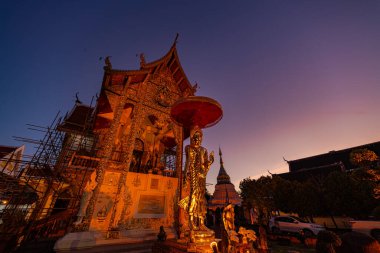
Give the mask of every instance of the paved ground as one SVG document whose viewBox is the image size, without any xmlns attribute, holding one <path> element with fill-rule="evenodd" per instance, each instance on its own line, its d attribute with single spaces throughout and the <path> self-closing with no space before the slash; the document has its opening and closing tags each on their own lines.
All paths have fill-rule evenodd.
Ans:
<svg viewBox="0 0 380 253">
<path fill-rule="evenodd" d="M 279 245 L 275 242 L 270 242 L 269 246 L 270 244 L 271 253 L 314 253 L 316 252 L 314 248 L 309 248 L 302 244 L 296 245 L 288 245 L 290 246 Z"/>
<path fill-rule="evenodd" d="M 297 237 L 291 236 L 277 236 L 269 235 L 268 241 L 268 245 L 271 249 L 270 253 L 313 253 L 317 252 L 315 250 L 316 238 L 312 238 L 306 239 L 306 241 L 305 242 L 301 242 Z"/>
</svg>

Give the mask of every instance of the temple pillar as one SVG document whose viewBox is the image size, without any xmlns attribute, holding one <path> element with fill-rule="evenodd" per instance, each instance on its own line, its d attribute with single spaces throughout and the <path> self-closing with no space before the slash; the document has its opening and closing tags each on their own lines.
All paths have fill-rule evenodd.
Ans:
<svg viewBox="0 0 380 253">
<path fill-rule="evenodd" d="M 117 102 L 117 105 L 111 125 L 107 132 L 105 137 L 105 141 L 103 147 L 101 148 L 100 155 L 101 161 L 100 159 L 99 165 L 97 169 L 97 185 L 95 189 L 87 211 L 88 216 L 86 217 L 89 219 L 85 225 L 83 226 L 83 230 L 91 230 L 91 226 L 93 222 L 93 220 L 97 218 L 94 215 L 95 208 L 100 191 L 100 189 L 103 184 L 105 173 L 110 164 L 110 158 L 111 158 L 114 145 L 114 140 L 116 136 L 119 125 L 120 120 L 127 100 L 127 91 L 129 83 L 129 78 L 125 83 L 122 93 Z"/>
</svg>

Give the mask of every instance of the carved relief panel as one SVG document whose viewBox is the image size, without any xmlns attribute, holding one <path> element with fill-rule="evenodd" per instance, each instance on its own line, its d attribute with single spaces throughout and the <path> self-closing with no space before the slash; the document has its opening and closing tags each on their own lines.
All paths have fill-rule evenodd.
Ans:
<svg viewBox="0 0 380 253">
<path fill-rule="evenodd" d="M 91 229 L 102 230 L 106 229 L 109 225 L 111 213 L 112 208 L 115 203 L 118 186 L 118 182 L 120 177 L 120 173 L 106 171 L 104 175 L 104 179 L 99 192 L 98 197 L 95 204 L 94 209 L 93 217 L 91 225 Z"/>
<path fill-rule="evenodd" d="M 166 67 L 162 67 L 157 73 L 153 74 L 149 81 L 147 83 L 147 93 L 144 98 L 144 103 L 149 105 L 158 110 L 164 111 L 167 113 L 169 113 L 171 105 L 177 101 L 181 97 L 181 93 L 177 85 L 170 72 Z"/>
</svg>

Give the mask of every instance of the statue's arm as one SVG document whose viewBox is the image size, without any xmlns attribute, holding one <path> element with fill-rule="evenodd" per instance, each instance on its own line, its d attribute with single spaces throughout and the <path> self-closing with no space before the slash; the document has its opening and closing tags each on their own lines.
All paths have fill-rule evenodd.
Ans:
<svg viewBox="0 0 380 253">
<path fill-rule="evenodd" d="M 206 169 L 206 173 L 208 172 L 211 166 L 214 161 L 214 152 L 212 151 L 208 157 L 208 154 L 206 148 L 205 150 L 205 154 L 204 156 L 206 161 L 205 164 Z"/>
<path fill-rule="evenodd" d="M 210 168 L 211 165 L 214 161 L 214 151 L 212 151 L 209 156 L 209 160 L 208 158 L 209 164 L 208 162 Z"/>
</svg>

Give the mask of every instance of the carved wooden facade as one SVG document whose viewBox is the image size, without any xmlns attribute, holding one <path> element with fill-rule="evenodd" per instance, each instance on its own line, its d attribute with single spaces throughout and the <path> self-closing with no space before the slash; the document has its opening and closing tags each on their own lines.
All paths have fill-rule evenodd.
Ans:
<svg viewBox="0 0 380 253">
<path fill-rule="evenodd" d="M 175 43 L 166 55 L 157 61 L 146 63 L 143 55 L 141 55 L 140 70 L 115 70 L 107 57 L 101 92 L 97 103 L 95 116 L 94 131 L 99 136 L 98 149 L 97 186 L 90 202 L 85 220 L 78 230 L 86 230 L 109 231 L 117 229 L 151 228 L 157 230 L 160 225 L 173 226 L 175 221 L 175 200 L 177 192 L 178 178 L 181 174 L 183 134 L 183 129 L 172 121 L 170 114 L 171 105 L 179 99 L 187 96 L 194 95 L 195 90 L 190 84 L 179 62 Z"/>
</svg>

